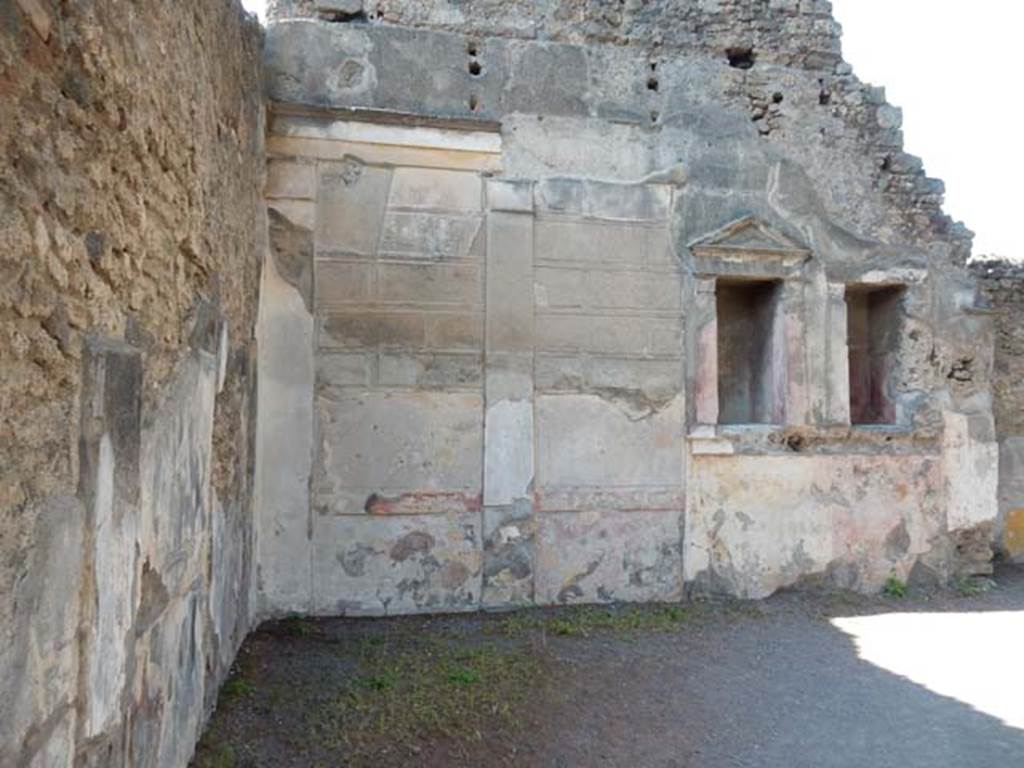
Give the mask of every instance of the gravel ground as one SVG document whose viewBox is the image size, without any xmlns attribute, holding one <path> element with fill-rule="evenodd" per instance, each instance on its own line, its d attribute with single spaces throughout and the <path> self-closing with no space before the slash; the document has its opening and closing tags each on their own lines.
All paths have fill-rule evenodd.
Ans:
<svg viewBox="0 0 1024 768">
<path fill-rule="evenodd" d="M 196 756 L 196 768 L 330 767 L 346 765 L 399 766 L 630 766 L 827 768 L 833 766 L 1024 766 L 1024 570 L 1002 569 L 993 579 L 939 592 L 912 592 L 903 598 L 789 592 L 758 603 L 704 602 L 678 607 L 661 606 L 534 610 L 512 614 L 358 620 L 295 620 L 265 624 L 246 641 Z"/>
</svg>

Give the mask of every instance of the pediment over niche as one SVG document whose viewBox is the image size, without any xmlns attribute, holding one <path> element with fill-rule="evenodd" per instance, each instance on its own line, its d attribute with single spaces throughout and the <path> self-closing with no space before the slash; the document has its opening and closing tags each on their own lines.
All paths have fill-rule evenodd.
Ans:
<svg viewBox="0 0 1024 768">
<path fill-rule="evenodd" d="M 739 258 L 775 257 L 785 259 L 803 259 L 811 255 L 809 248 L 755 216 L 746 216 L 730 223 L 689 243 L 688 246 L 695 256 L 713 256 Z"/>
</svg>

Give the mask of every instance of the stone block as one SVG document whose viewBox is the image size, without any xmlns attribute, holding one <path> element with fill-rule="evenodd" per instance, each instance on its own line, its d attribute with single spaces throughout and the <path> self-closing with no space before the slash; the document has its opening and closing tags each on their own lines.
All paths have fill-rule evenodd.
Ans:
<svg viewBox="0 0 1024 768">
<path fill-rule="evenodd" d="M 481 390 L 483 383 L 483 362 L 481 354 L 420 354 L 416 355 L 383 353 L 379 358 L 377 386 L 382 387 L 407 388 L 429 390 Z"/>
<path fill-rule="evenodd" d="M 348 262 L 332 260 L 318 260 L 315 267 L 316 307 L 325 307 L 369 300 L 373 266 L 369 262 Z"/>
<path fill-rule="evenodd" d="M 436 304 L 455 304 L 465 307 L 482 304 L 483 288 L 481 270 L 474 264 L 435 264 L 383 263 L 378 266 L 375 296 L 378 301 L 421 305 Z"/>
<path fill-rule="evenodd" d="M 538 514 L 535 571 L 535 600 L 540 605 L 626 601 L 676 601 L 682 598 L 680 542 L 680 511 L 658 512 L 588 512 Z"/>
<path fill-rule="evenodd" d="M 645 272 L 614 270 L 591 270 L 586 274 L 585 284 L 589 306 L 597 310 L 612 309 L 628 309 L 652 311 L 679 311 L 681 302 L 681 286 L 679 280 L 660 274 Z"/>
<path fill-rule="evenodd" d="M 564 355 L 538 354 L 536 359 L 535 374 L 535 387 L 537 391 L 581 391 L 586 388 L 589 377 L 589 367 L 587 363 L 582 357 L 575 355 Z"/>
<path fill-rule="evenodd" d="M 549 308 L 554 309 L 582 309 L 587 306 L 589 295 L 586 284 L 587 276 L 585 271 L 575 268 L 537 266 L 534 272 L 534 291 L 536 307 L 541 310 Z"/>
<path fill-rule="evenodd" d="M 327 311 L 319 316 L 318 347 L 322 349 L 391 346 L 418 349 L 424 347 L 426 321 L 423 315 L 411 313 L 362 312 L 350 313 Z"/>
<path fill-rule="evenodd" d="M 487 282 L 486 290 L 487 332 L 487 349 L 489 353 L 527 351 L 532 349 L 534 332 L 533 265 L 534 222 L 532 217 L 513 213 L 493 212 L 488 215 Z"/>
<path fill-rule="evenodd" d="M 678 356 L 682 346 L 682 332 L 677 321 L 635 316 L 618 317 L 569 314 L 537 313 L 536 348 L 551 352 L 568 351 L 587 351 L 604 355 L 618 355 L 639 356 L 643 355 Z"/>
<path fill-rule="evenodd" d="M 380 243 L 380 254 L 396 258 L 434 260 L 448 260 L 477 258 L 481 256 L 482 244 L 476 241 L 482 238 L 481 218 L 477 216 L 462 215 L 458 216 L 430 213 L 394 212 L 389 211 L 384 220 Z"/>
<path fill-rule="evenodd" d="M 638 225 L 590 221 L 552 220 L 538 220 L 536 225 L 535 256 L 537 262 L 571 262 L 588 266 L 595 263 L 610 262 L 618 266 L 627 265 L 643 265 L 649 261 L 664 261 L 664 253 L 657 253 L 667 245 L 667 238 L 660 230 Z"/>
<path fill-rule="evenodd" d="M 682 392 L 682 360 L 648 360 L 605 358 L 591 358 L 589 365 L 588 383 L 591 388 L 599 390 L 630 390 L 643 393 L 648 397 L 657 400 L 669 399 Z"/>
<path fill-rule="evenodd" d="M 267 199 L 296 199 L 315 200 L 317 191 L 316 166 L 313 162 L 306 160 L 290 160 L 270 158 L 267 164 L 267 180 L 264 194 Z"/>
<path fill-rule="evenodd" d="M 371 106 L 378 75 L 369 57 L 373 44 L 367 30 L 347 24 L 315 24 L 305 20 L 279 22 L 266 29 L 264 60 L 267 74 L 266 84 L 269 97 L 277 101 L 324 105 L 345 103 L 354 106 Z"/>
<path fill-rule="evenodd" d="M 585 97 L 589 88 L 587 63 L 584 47 L 549 43 L 538 44 L 517 42 L 510 45 L 508 53 L 510 57 L 509 77 L 502 99 L 503 111 L 557 116 L 584 115 L 589 112 Z"/>
<path fill-rule="evenodd" d="M 482 350 L 484 341 L 484 313 L 436 313 L 426 316 L 426 333 L 427 345 L 430 349 L 441 350 Z"/>
<path fill-rule="evenodd" d="M 338 388 L 351 387 L 367 387 L 371 384 L 374 362 L 372 353 L 319 352 L 316 356 L 316 384 L 317 392 L 326 395 L 333 393 L 336 397 Z"/>
<path fill-rule="evenodd" d="M 533 181 L 517 181 L 497 179 L 487 179 L 487 208 L 491 211 L 522 213 L 532 213 L 534 209 L 533 198 Z"/>
<path fill-rule="evenodd" d="M 486 357 L 487 366 L 486 383 L 486 395 L 489 402 L 498 402 L 502 400 L 532 400 L 534 390 L 533 359 L 529 353 L 489 353 Z"/>
<path fill-rule="evenodd" d="M 509 506 L 518 500 L 528 498 L 533 484 L 534 474 L 534 440 L 533 403 L 527 399 L 520 400 L 504 399 L 492 400 L 488 398 L 485 421 L 484 504 L 488 506 Z"/>
<path fill-rule="evenodd" d="M 482 210 L 482 181 L 478 174 L 470 172 L 417 168 L 397 168 L 394 172 L 388 203 L 389 209 L 402 209 L 478 213 Z"/>
<path fill-rule="evenodd" d="M 344 517 L 317 516 L 314 521 L 313 589 L 315 614 L 331 616 L 375 616 L 476 610 L 480 605 L 482 567 L 480 516 L 479 512 L 466 514 Z"/>
<path fill-rule="evenodd" d="M 633 390 L 610 390 L 599 394 L 554 394 L 537 396 L 538 472 L 539 487 L 544 490 L 569 486 L 624 487 L 680 485 L 682 481 L 682 445 L 683 411 L 681 394 L 667 401 L 654 402 Z"/>
<path fill-rule="evenodd" d="M 394 509 L 416 509 L 423 512 L 448 509 L 455 503 L 467 508 L 479 507 L 483 448 L 483 399 L 481 394 L 420 392 L 368 392 L 329 399 L 318 397 L 316 404 L 318 441 L 313 485 L 316 508 L 324 514 L 382 514 Z"/>
<path fill-rule="evenodd" d="M 381 229 L 391 177 L 390 170 L 364 165 L 352 158 L 340 162 L 321 164 L 317 206 L 316 252 L 336 252 L 369 255 L 375 254 L 381 238 Z"/>
<path fill-rule="evenodd" d="M 586 209 L 584 181 L 578 179 L 566 178 L 553 178 L 539 180 L 534 187 L 535 208 L 538 213 L 548 213 L 582 217 Z"/>
<path fill-rule="evenodd" d="M 584 215 L 590 218 L 631 221 L 667 221 L 671 209 L 672 199 L 672 188 L 666 185 L 640 185 L 620 184 L 592 181 L 586 181 L 584 185 Z"/>
<path fill-rule="evenodd" d="M 379 78 L 371 98 L 375 107 L 404 113 L 470 119 L 478 121 L 494 121 L 500 119 L 502 107 L 502 93 L 507 77 L 507 42 L 497 38 L 489 38 L 478 52 L 479 73 L 475 75 L 469 71 L 465 35 L 390 26 L 380 28 L 375 25 L 367 30 L 373 47 L 368 60 L 375 71 L 388 74 Z"/>
</svg>

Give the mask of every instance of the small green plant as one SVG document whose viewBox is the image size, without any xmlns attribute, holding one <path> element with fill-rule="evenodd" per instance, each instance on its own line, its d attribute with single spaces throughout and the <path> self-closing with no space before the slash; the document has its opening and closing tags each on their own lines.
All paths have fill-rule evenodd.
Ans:
<svg viewBox="0 0 1024 768">
<path fill-rule="evenodd" d="M 894 575 L 888 578 L 885 583 L 882 590 L 884 595 L 890 598 L 899 599 L 906 597 L 907 593 L 907 586 L 905 582 Z"/>
<path fill-rule="evenodd" d="M 201 750 L 197 753 L 196 760 L 196 764 L 197 768 L 235 768 L 237 761 L 236 755 L 232 746 L 228 744 L 220 744 L 212 748 Z"/>
<path fill-rule="evenodd" d="M 279 625 L 280 628 L 284 634 L 294 637 L 307 637 L 313 635 L 316 631 L 316 625 L 310 621 L 296 617 L 291 617 L 282 620 Z"/>
<path fill-rule="evenodd" d="M 249 695 L 254 692 L 255 688 L 254 684 L 250 681 L 242 677 L 232 677 L 223 683 L 222 693 L 225 697 L 233 699 Z"/>
<path fill-rule="evenodd" d="M 677 629 L 692 616 L 690 609 L 681 605 L 642 606 L 616 605 L 608 608 L 585 606 L 561 609 L 554 615 L 538 611 L 520 611 L 506 618 L 496 626 L 496 631 L 509 636 L 518 636 L 530 630 L 542 630 L 551 635 L 566 637 L 587 637 L 597 632 L 669 631 Z"/>
<path fill-rule="evenodd" d="M 363 688 L 376 691 L 386 691 L 392 689 L 396 682 L 396 675 L 390 671 L 385 671 L 380 673 L 363 676 L 356 680 L 357 685 Z"/>
<path fill-rule="evenodd" d="M 955 577 L 953 585 L 955 590 L 963 597 L 973 597 L 984 593 L 996 586 L 993 580 L 985 578 L 974 578 L 962 576 Z"/>
<path fill-rule="evenodd" d="M 455 666 L 448 671 L 448 680 L 459 685 L 473 685 L 481 681 L 481 675 L 479 671 L 470 667 L 462 666 Z"/>
</svg>

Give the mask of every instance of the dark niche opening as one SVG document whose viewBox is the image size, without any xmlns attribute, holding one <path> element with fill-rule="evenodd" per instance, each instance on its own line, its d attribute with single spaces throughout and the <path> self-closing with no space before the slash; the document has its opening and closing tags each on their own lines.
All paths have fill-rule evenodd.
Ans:
<svg viewBox="0 0 1024 768">
<path fill-rule="evenodd" d="M 893 392 L 894 375 L 897 365 L 900 333 L 902 328 L 902 307 L 905 291 L 902 286 L 869 287 L 865 286 L 848 286 L 846 293 L 849 366 L 850 409 L 851 423 L 856 425 L 893 424 L 896 420 Z"/>
<path fill-rule="evenodd" d="M 719 417 L 720 424 L 770 424 L 783 422 L 784 400 L 783 374 L 785 351 L 780 332 L 780 308 L 781 282 L 773 280 L 746 280 L 720 279 L 716 286 Z"/>
</svg>

